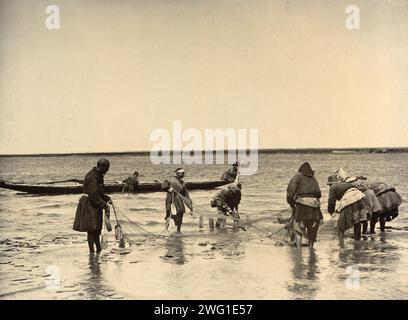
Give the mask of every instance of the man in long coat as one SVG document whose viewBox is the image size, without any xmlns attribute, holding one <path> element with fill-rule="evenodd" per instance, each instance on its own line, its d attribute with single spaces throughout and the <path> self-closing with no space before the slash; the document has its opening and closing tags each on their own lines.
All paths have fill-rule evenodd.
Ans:
<svg viewBox="0 0 408 320">
<path fill-rule="evenodd" d="M 101 247 L 100 236 L 102 228 L 103 216 L 103 210 L 106 211 L 107 216 L 109 216 L 109 206 L 112 202 L 109 196 L 103 193 L 104 181 L 104 176 L 109 170 L 110 164 L 108 160 L 104 159 L 99 159 L 96 166 L 86 174 L 83 184 L 83 190 L 84 194 L 81 198 L 78 205 L 75 219 L 73 229 L 82 232 L 87 232 L 87 238 L 89 249 L 92 254 L 95 250 L 95 245 L 97 253 L 101 251 Z"/>
</svg>

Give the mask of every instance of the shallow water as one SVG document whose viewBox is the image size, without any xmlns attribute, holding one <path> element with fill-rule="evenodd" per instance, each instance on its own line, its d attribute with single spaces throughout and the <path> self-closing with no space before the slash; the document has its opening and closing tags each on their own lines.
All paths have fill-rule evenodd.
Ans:
<svg viewBox="0 0 408 320">
<path fill-rule="evenodd" d="M 182 237 L 155 237 L 121 219 L 132 240 L 129 252 L 119 252 L 113 234 L 109 234 L 109 247 L 99 255 L 89 256 L 84 234 L 71 231 L 78 195 L 48 196 L 28 196 L 0 189 L 0 298 L 7 299 L 269 299 L 408 299 L 407 243 L 408 233 L 402 229 L 408 225 L 406 201 L 400 206 L 400 217 L 386 225 L 392 227 L 383 235 L 378 234 L 358 242 L 348 238 L 342 249 L 333 234 L 321 232 L 314 249 L 274 246 L 276 242 L 267 237 L 268 233 L 281 227 L 276 218 L 288 213 L 285 196 L 287 183 L 303 161 L 309 161 L 316 172 L 323 194 L 323 209 L 327 204 L 328 188 L 325 183 L 328 176 L 339 166 L 346 166 L 350 172 L 380 179 L 395 186 L 404 200 L 408 197 L 407 174 L 408 154 L 264 154 L 260 156 L 258 174 L 243 178 L 243 194 L 240 210 L 247 231 L 233 229 L 211 232 L 206 225 L 202 231 L 197 228 L 197 220 L 185 214 Z M 88 156 L 0 158 L 0 177 L 7 181 L 34 182 L 82 178 L 94 164 L 96 158 Z M 164 228 L 164 192 L 138 195 L 113 194 L 113 199 L 118 209 L 147 231 L 158 235 Z M 134 156 L 109 156 L 112 166 L 106 177 L 106 182 L 120 180 L 135 170 L 140 170 L 143 181 L 163 180 L 176 166 L 152 166 L 148 157 Z M 226 166 L 219 165 L 187 166 L 186 180 L 218 179 Z M 209 203 L 215 191 L 193 191 L 191 195 L 197 212 L 205 214 L 212 212 Z M 324 213 L 326 222 L 330 217 Z"/>
</svg>

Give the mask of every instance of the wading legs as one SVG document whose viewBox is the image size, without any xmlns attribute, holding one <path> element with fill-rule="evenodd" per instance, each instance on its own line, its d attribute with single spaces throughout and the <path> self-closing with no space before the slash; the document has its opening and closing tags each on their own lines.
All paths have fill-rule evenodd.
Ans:
<svg viewBox="0 0 408 320">
<path fill-rule="evenodd" d="M 177 228 L 177 233 L 180 233 L 181 231 L 181 227 L 183 218 L 183 214 L 185 213 L 181 212 L 178 212 L 177 215 L 173 216 L 172 217 L 174 221 Z"/>
<path fill-rule="evenodd" d="M 317 230 L 318 232 L 320 222 L 318 221 L 314 221 L 316 222 L 309 223 L 307 227 L 308 236 L 309 242 L 309 247 L 313 247 L 315 240 L 316 242 L 317 234 Z"/>
<path fill-rule="evenodd" d="M 100 235 L 100 231 L 95 231 L 93 232 L 87 232 L 87 240 L 90 253 L 91 253 L 95 252 L 94 244 L 96 247 L 97 252 L 101 251 Z"/>
<path fill-rule="evenodd" d="M 361 238 L 361 223 L 359 222 L 355 224 L 354 225 L 354 239 L 356 240 L 360 240 Z"/>
<path fill-rule="evenodd" d="M 375 230 L 376 220 L 372 218 L 370 221 L 370 234 L 375 234 Z"/>
<path fill-rule="evenodd" d="M 363 221 L 362 224 L 362 234 L 367 234 L 368 226 L 368 221 Z"/>
<path fill-rule="evenodd" d="M 381 217 L 380 220 L 380 228 L 381 232 L 385 232 L 385 226 L 386 222 L 385 218 Z"/>
<path fill-rule="evenodd" d="M 339 235 L 339 244 L 342 248 L 344 245 L 344 232 L 343 230 L 339 230 L 338 237 Z"/>
<path fill-rule="evenodd" d="M 297 248 L 301 248 L 302 246 L 302 235 L 295 231 L 295 239 Z"/>
</svg>

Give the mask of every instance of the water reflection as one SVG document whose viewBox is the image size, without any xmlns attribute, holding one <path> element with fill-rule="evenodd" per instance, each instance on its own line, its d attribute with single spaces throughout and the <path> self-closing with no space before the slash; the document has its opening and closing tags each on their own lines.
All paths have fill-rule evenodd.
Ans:
<svg viewBox="0 0 408 320">
<path fill-rule="evenodd" d="M 243 248 L 239 248 L 241 247 L 241 241 L 239 240 L 226 240 L 221 243 L 217 243 L 218 246 L 220 246 L 222 256 L 224 256 L 224 259 L 232 259 L 242 261 L 245 257 L 245 251 Z"/>
<path fill-rule="evenodd" d="M 180 265 L 182 265 L 188 261 L 186 258 L 184 250 L 184 243 L 181 236 L 170 236 L 166 241 L 165 247 L 166 251 L 165 255 L 161 257 L 165 262 L 174 263 Z"/>
<path fill-rule="evenodd" d="M 347 297 L 352 298 L 356 294 L 360 297 L 365 297 L 376 292 L 376 298 L 382 297 L 388 286 L 393 287 L 395 282 L 394 276 L 398 270 L 398 264 L 400 264 L 401 256 L 400 247 L 391 241 L 387 240 L 385 235 L 380 236 L 358 241 L 353 240 L 347 243 L 345 248 L 338 251 L 338 259 L 333 260 L 331 268 L 333 270 L 337 269 L 336 276 L 341 286 L 339 290 L 346 289 L 345 293 Z M 348 289 L 359 289 L 354 292 Z"/>
<path fill-rule="evenodd" d="M 386 235 L 381 235 L 379 239 L 367 239 L 359 241 L 355 241 L 351 244 L 347 244 L 345 248 L 339 251 L 339 263 L 341 267 L 349 267 L 355 265 L 359 266 L 360 271 L 381 272 L 387 272 L 395 270 L 396 262 L 400 261 L 400 254 L 398 251 L 398 246 L 386 241 Z M 340 279 L 344 277 L 343 275 L 339 275 Z"/>
<path fill-rule="evenodd" d="M 304 250 L 305 248 L 299 250 L 299 249 L 290 248 L 290 253 L 289 255 L 293 263 L 293 267 L 291 270 L 293 277 L 292 276 L 293 281 L 289 283 L 287 288 L 293 295 L 293 299 L 313 299 L 319 289 L 319 278 L 318 257 L 314 248 L 308 248 Z"/>
<path fill-rule="evenodd" d="M 88 265 L 88 272 L 85 273 L 83 281 L 80 283 L 88 299 L 98 299 L 111 296 L 114 294 L 114 290 L 105 284 L 105 283 L 101 269 L 101 263 L 102 263 L 100 254 L 89 254 Z"/>
</svg>

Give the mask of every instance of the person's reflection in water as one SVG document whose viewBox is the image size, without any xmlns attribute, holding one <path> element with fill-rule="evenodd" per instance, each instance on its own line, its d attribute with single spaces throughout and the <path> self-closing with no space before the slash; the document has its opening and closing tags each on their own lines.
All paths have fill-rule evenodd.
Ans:
<svg viewBox="0 0 408 320">
<path fill-rule="evenodd" d="M 181 236 L 171 236 L 167 239 L 166 244 L 166 248 L 167 252 L 166 253 L 162 258 L 167 262 L 173 263 L 181 265 L 187 262 L 187 260 L 184 253 L 184 244 Z"/>
<path fill-rule="evenodd" d="M 391 243 L 385 241 L 383 236 L 372 241 L 369 239 L 366 241 L 354 241 L 353 247 L 345 249 L 339 251 L 339 257 L 338 266 L 346 271 L 338 273 L 338 277 L 340 281 L 344 281 L 349 277 L 347 270 L 353 269 L 358 270 L 360 278 L 365 280 L 359 285 L 364 285 L 368 290 L 370 287 L 374 290 L 380 281 L 386 281 L 389 275 L 396 271 L 397 263 L 400 259 L 399 247 Z"/>
<path fill-rule="evenodd" d="M 110 288 L 104 284 L 103 275 L 101 271 L 101 254 L 90 253 L 88 263 L 89 271 L 85 274 L 85 278 L 82 284 L 87 295 L 87 298 L 92 299 L 99 299 L 105 297 L 111 296 L 114 294 L 114 290 Z"/>
<path fill-rule="evenodd" d="M 318 257 L 314 248 L 308 248 L 308 250 L 301 250 L 290 248 L 290 257 L 292 258 L 293 264 L 292 272 L 293 276 L 293 282 L 288 284 L 288 290 L 293 293 L 295 299 L 312 299 L 318 290 L 319 286 L 319 278 Z"/>
</svg>

